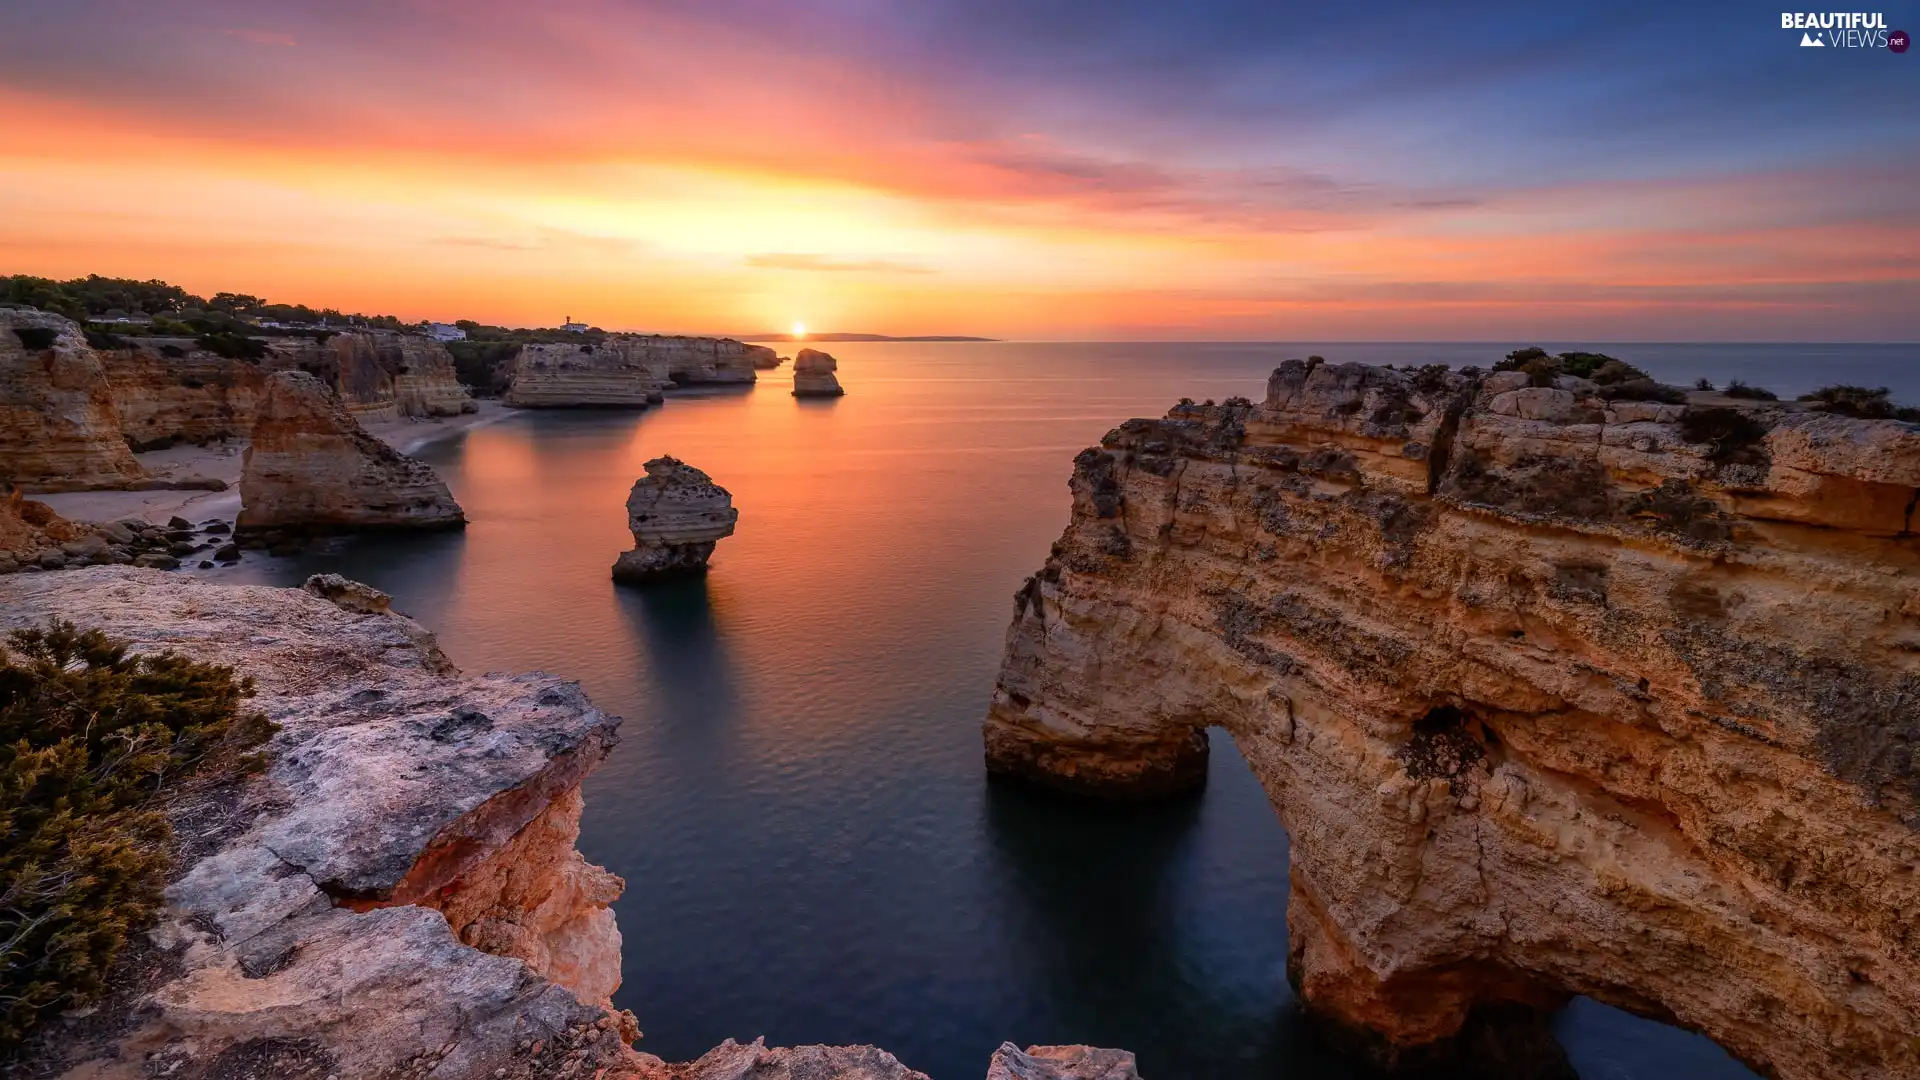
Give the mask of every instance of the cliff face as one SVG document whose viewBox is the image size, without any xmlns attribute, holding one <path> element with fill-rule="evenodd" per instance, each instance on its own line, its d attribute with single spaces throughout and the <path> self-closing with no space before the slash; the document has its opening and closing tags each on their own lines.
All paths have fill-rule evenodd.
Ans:
<svg viewBox="0 0 1920 1080">
<path fill-rule="evenodd" d="M 622 884 L 575 852 L 580 782 L 612 748 L 618 721 L 591 707 L 575 685 L 544 675 L 462 676 L 419 625 L 386 611 L 384 596 L 338 579 L 317 579 L 308 590 L 224 587 L 161 572 L 101 568 L 0 579 L 0 627 L 34 625 L 56 615 L 105 629 L 144 648 L 171 648 L 238 669 L 258 683 L 257 706 L 281 726 L 265 776 L 175 822 L 191 857 L 168 892 L 169 909 L 156 937 L 168 955 L 158 982 L 118 1005 L 134 1026 L 101 1044 L 70 1037 L 62 1046 L 96 1057 L 92 1077 L 240 1075 L 222 1069 L 292 1046 L 340 1076 L 484 1077 L 503 1067 L 523 1076 L 532 1039 L 582 1049 L 587 1068 L 630 1060 L 631 1021 L 601 1008 L 618 981 L 619 936 L 607 906 Z"/>
<path fill-rule="evenodd" d="M 195 443 L 247 437 L 269 371 L 257 363 L 221 357 L 198 346 L 192 339 L 132 338 L 124 348 L 97 351 L 125 439 L 137 450 L 158 449 L 178 443 Z"/>
<path fill-rule="evenodd" d="M 148 478 L 126 443 L 100 360 L 88 345 L 79 326 L 63 317 L 28 309 L 0 308 L 0 482 L 11 482 L 33 492 L 115 489 L 130 486 Z"/>
<path fill-rule="evenodd" d="M 1042 570 L 1021 589 L 984 735 L 991 770 L 1079 792 L 1135 796 L 1195 786 L 1203 776 L 1206 727 L 1224 726 L 1252 765 L 1292 837 L 1291 974 L 1308 1006 L 1390 1063 L 1441 1057 L 1471 1016 L 1552 1007 L 1574 992 L 1700 1030 L 1761 1071 L 1791 1079 L 1920 1076 L 1920 880 L 1920 760 L 1920 544 L 1911 531 L 1920 494 L 1920 427 L 1794 411 L 1602 401 L 1583 380 L 1529 388 L 1525 374 L 1462 375 L 1294 362 L 1275 371 L 1264 403 L 1175 408 L 1164 420 L 1131 420 L 1075 460 L 1072 521 Z"/>
<path fill-rule="evenodd" d="M 793 395 L 797 397 L 835 397 L 844 395 L 844 390 L 839 383 L 836 374 L 837 360 L 828 353 L 811 349 L 801 349 L 795 358 Z"/>
<path fill-rule="evenodd" d="M 774 354 L 771 349 L 727 339 L 650 335 L 612 335 L 598 342 L 523 345 L 516 357 L 505 403 L 519 407 L 608 407 L 641 408 L 661 401 L 664 388 L 677 385 L 751 383 L 756 380 L 756 367 Z"/>
<path fill-rule="evenodd" d="M 337 396 L 306 372 L 288 371 L 271 376 L 255 418 L 240 484 L 242 506 L 235 527 L 244 532 L 283 529 L 318 532 L 397 528 L 420 529 L 460 527 L 466 518 L 446 487 L 428 465 L 400 453 L 365 433 Z"/>
<path fill-rule="evenodd" d="M 363 423 L 385 422 L 402 417 L 450 416 L 474 411 L 476 407 L 466 389 L 459 383 L 451 354 L 440 343 L 418 335 L 377 332 L 349 331 L 330 335 L 325 341 L 302 338 L 277 339 L 269 344 L 270 354 L 264 365 L 270 370 L 303 370 L 334 386 L 350 413 Z"/>
</svg>

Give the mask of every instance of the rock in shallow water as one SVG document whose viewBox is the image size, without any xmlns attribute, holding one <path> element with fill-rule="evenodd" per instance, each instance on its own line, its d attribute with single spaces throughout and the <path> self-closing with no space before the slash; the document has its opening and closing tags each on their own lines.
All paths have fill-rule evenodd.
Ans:
<svg viewBox="0 0 1920 1080">
<path fill-rule="evenodd" d="M 738 516 L 727 490 L 713 483 L 706 473 L 671 457 L 660 457 L 646 463 L 647 475 L 636 482 L 626 502 L 635 549 L 621 554 L 613 568 L 614 580 L 630 584 L 703 573 L 717 541 L 733 533 Z"/>
<path fill-rule="evenodd" d="M 1057 1046 L 1030 1046 L 1023 1053 L 1011 1043 L 1003 1043 L 991 1059 L 986 1080 L 1141 1080 L 1133 1053 L 1122 1050 L 1096 1048 L 1083 1045 Z"/>
<path fill-rule="evenodd" d="M 797 397 L 837 397 L 845 394 L 836 377 L 837 361 L 829 353 L 811 349 L 801 349 L 795 358 L 793 395 Z"/>
</svg>

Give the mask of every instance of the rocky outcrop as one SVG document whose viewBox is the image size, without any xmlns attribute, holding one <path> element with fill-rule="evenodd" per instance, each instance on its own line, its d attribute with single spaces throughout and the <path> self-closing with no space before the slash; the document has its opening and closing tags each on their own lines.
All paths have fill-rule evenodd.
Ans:
<svg viewBox="0 0 1920 1080">
<path fill-rule="evenodd" d="M 365 424 L 405 417 L 451 416 L 475 411 L 476 405 L 456 377 L 452 355 L 438 342 L 417 335 L 365 332 L 338 333 L 312 347 L 329 351 L 336 389 L 349 411 Z"/>
<path fill-rule="evenodd" d="M 523 346 L 515 359 L 512 379 L 504 398 L 506 404 L 522 408 L 571 408 L 575 407 L 642 408 L 660 402 L 668 380 L 636 348 L 611 340 L 599 343 L 565 344 L 530 344 Z"/>
<path fill-rule="evenodd" d="M 984 734 L 991 771 L 1090 794 L 1156 793 L 1198 785 L 1207 727 L 1224 727 L 1252 765 L 1291 835 L 1290 973 L 1307 1007 L 1388 1064 L 1442 1060 L 1489 1016 L 1525 1020 L 1577 993 L 1701 1031 L 1768 1076 L 1868 1080 L 1920 1075 L 1920 942 L 1909 915 L 1920 907 L 1920 759 L 1920 542 L 1912 532 L 1920 490 L 1920 426 L 1824 416 L 1777 406 L 1744 409 L 1605 399 L 1581 379 L 1535 388 L 1524 372 L 1486 376 L 1291 362 L 1275 371 L 1264 402 L 1178 407 L 1161 420 L 1130 420 L 1074 461 L 1072 521 L 1042 570 L 1021 588 Z"/>
<path fill-rule="evenodd" d="M 272 1055 L 297 1051 L 323 1075 L 470 1078 L 532 1074 L 541 1059 L 592 1075 L 603 1066 L 634 1066 L 632 1021 L 603 1007 L 618 978 L 619 937 L 607 905 L 621 884 L 575 852 L 580 782 L 612 748 L 618 721 L 590 706 L 576 685 L 546 675 L 462 675 L 421 626 L 387 611 L 378 593 L 335 580 L 309 590 L 228 587 L 147 571 L 102 566 L 80 572 L 0 578 L 0 629 L 74 618 L 148 649 L 169 648 L 233 667 L 258 687 L 254 704 L 278 725 L 266 773 L 175 818 L 187 858 L 170 887 L 152 980 L 130 981 L 102 1011 L 101 1028 L 69 1027 L 52 1053 L 94 1060 L 89 1077 L 226 1076 L 240 1062 L 273 1076 Z"/>
<path fill-rule="evenodd" d="M 746 346 L 751 351 L 750 360 L 754 368 L 758 370 L 769 370 L 778 368 L 782 364 L 790 358 L 779 356 L 775 350 L 769 347 L 761 346 Z"/>
<path fill-rule="evenodd" d="M 0 308 L 0 484 L 14 483 L 31 492 L 121 489 L 146 480 L 147 474 L 132 455 L 123 434 L 103 367 L 77 324 L 60 316 L 24 308 Z"/>
<path fill-rule="evenodd" d="M 25 499 L 17 489 L 0 496 L 0 574 L 13 573 L 25 567 L 37 567 L 41 569 L 62 569 L 75 557 L 64 550 L 61 545 L 80 542 L 89 532 L 85 527 L 62 518 L 44 503 Z"/>
<path fill-rule="evenodd" d="M 1133 1053 L 1125 1051 L 1090 1047 L 1083 1045 L 1061 1046 L 1032 1046 L 1023 1052 L 1010 1043 L 1003 1043 L 990 1060 L 986 1080 L 1141 1080 Z"/>
<path fill-rule="evenodd" d="M 242 504 L 236 527 L 243 532 L 278 530 L 316 533 L 382 529 L 432 529 L 464 526 L 465 516 L 433 469 L 366 434 L 337 397 L 314 376 L 294 370 L 271 375 L 251 433 L 240 484 Z"/>
<path fill-rule="evenodd" d="M 98 350 L 124 438 L 135 451 L 163 449 L 181 443 L 201 445 L 211 442 L 246 438 L 269 371 L 258 362 L 222 357 L 201 347 L 191 338 L 125 338 L 124 347 Z"/>
<path fill-rule="evenodd" d="M 505 397 L 507 404 L 525 408 L 562 407 L 640 408 L 661 402 L 665 388 L 684 385 L 752 383 L 770 356 L 778 363 L 772 349 L 728 339 L 650 335 L 611 335 L 594 342 L 531 344 L 522 347 L 514 362 L 512 380 Z"/>
<path fill-rule="evenodd" d="M 635 584 L 666 578 L 704 573 L 717 540 L 733 534 L 738 517 L 727 490 L 713 483 L 706 473 L 671 457 L 659 457 L 646 463 L 647 475 L 636 481 L 626 502 L 635 548 L 620 555 L 612 569 L 614 581 Z"/>
<path fill-rule="evenodd" d="M 836 377 L 837 361 L 828 353 L 811 349 L 801 349 L 795 359 L 793 397 L 836 397 L 845 394 Z"/>
</svg>

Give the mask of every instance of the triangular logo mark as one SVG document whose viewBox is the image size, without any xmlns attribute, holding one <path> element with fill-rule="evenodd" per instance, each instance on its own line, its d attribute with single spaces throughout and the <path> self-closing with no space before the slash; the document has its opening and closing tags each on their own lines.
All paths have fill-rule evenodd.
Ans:
<svg viewBox="0 0 1920 1080">
<path fill-rule="evenodd" d="M 1824 41 L 1818 38 L 1813 37 L 1810 33 L 1803 33 L 1803 37 L 1800 43 L 1801 47 L 1825 47 Z"/>
</svg>

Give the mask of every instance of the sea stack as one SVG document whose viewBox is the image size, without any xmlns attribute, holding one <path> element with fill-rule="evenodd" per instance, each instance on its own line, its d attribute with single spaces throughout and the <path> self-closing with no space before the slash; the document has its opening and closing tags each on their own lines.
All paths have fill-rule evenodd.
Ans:
<svg viewBox="0 0 1920 1080">
<path fill-rule="evenodd" d="M 793 397 L 835 397 L 844 395 L 845 391 L 836 378 L 837 363 L 834 357 L 827 353 L 811 349 L 801 349 L 795 359 Z"/>
<path fill-rule="evenodd" d="M 646 462 L 647 475 L 636 481 L 627 502 L 630 528 L 636 548 L 621 554 L 612 569 L 614 581 L 631 584 L 705 573 L 710 556 L 718 540 L 733 533 L 738 516 L 727 490 L 713 483 L 705 473 L 668 455 Z"/>
<path fill-rule="evenodd" d="M 435 529 L 464 527 L 466 518 L 446 487 L 429 466 L 397 451 L 366 433 L 338 397 L 322 381 L 304 372 L 292 371 L 271 375 L 254 424 L 240 484 L 242 504 L 235 530 L 244 533 L 272 530 L 319 533 L 390 529 Z"/>
</svg>

